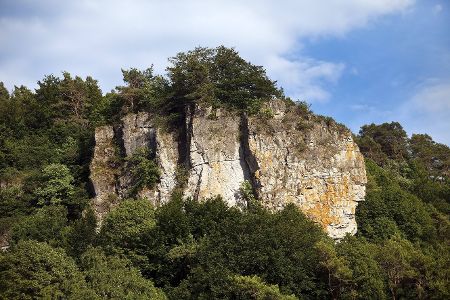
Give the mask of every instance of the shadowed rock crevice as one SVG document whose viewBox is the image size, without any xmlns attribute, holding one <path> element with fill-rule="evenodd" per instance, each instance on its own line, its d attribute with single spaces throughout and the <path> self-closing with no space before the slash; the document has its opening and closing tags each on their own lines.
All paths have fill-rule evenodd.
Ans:
<svg viewBox="0 0 450 300">
<path fill-rule="evenodd" d="M 240 159 L 242 168 L 245 170 L 246 175 L 245 180 L 249 181 L 252 187 L 253 193 L 259 198 L 260 183 L 257 177 L 257 173 L 259 169 L 258 163 L 256 159 L 250 150 L 249 145 L 249 137 L 248 118 L 246 114 L 242 114 L 240 120 L 240 149 L 241 157 Z"/>
<path fill-rule="evenodd" d="M 194 104 L 191 104 L 184 109 L 181 116 L 182 124 L 178 129 L 177 140 L 177 145 L 179 156 L 178 165 L 183 167 L 187 169 L 191 169 L 190 160 L 190 149 L 192 134 L 193 112 L 195 108 Z"/>
</svg>

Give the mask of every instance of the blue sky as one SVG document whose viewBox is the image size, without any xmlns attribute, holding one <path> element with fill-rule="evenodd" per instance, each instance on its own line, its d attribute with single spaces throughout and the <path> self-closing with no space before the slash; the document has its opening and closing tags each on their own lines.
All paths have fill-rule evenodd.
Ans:
<svg viewBox="0 0 450 300">
<path fill-rule="evenodd" d="M 156 71 L 163 73 L 169 57 L 197 46 L 214 47 L 221 44 L 236 48 L 243 57 L 266 68 L 271 78 L 277 80 L 289 96 L 311 103 L 313 111 L 333 117 L 357 132 L 362 124 L 400 121 L 408 133 L 428 133 L 438 142 L 450 144 L 450 2 L 442 0 L 351 0 L 280 1 L 250 0 L 207 1 L 193 0 L 152 1 L 134 0 L 130 1 L 102 0 L 94 1 L 18 0 L 0 1 L 0 79 L 9 89 L 22 84 L 32 88 L 47 74 L 59 75 L 65 70 L 80 76 L 93 75 L 105 93 L 121 83 L 121 68 L 137 67 L 144 68 L 154 64 Z"/>
</svg>

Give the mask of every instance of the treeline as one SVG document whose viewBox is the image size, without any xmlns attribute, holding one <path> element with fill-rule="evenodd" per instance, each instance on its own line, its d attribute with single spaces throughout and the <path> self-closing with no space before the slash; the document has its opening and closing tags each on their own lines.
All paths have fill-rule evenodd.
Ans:
<svg viewBox="0 0 450 300">
<path fill-rule="evenodd" d="M 358 234 L 336 243 L 328 238 L 322 229 L 308 219 L 293 205 L 273 214 L 260 207 L 251 190 L 242 191 L 252 205 L 243 210 L 228 207 L 220 198 L 208 199 L 201 203 L 174 194 L 170 202 L 156 209 L 143 199 L 126 199 L 106 217 L 100 231 L 96 233 L 96 218 L 90 209 L 89 166 L 94 144 L 93 133 L 96 126 L 115 123 L 128 112 L 150 111 L 160 116 L 162 126 L 175 130 L 187 105 L 199 103 L 257 114 L 263 103 L 274 98 L 284 98 L 282 91 L 267 77 L 263 68 L 246 62 L 232 49 L 220 47 L 213 49 L 200 48 L 174 56 L 165 76 L 154 75 L 151 68 L 143 71 L 132 69 L 123 71 L 124 85 L 103 96 L 96 80 L 89 77 L 83 79 L 64 72 L 62 78 L 47 75 L 33 92 L 23 86 L 14 88 L 11 94 L 0 84 L 0 231 L 3 250 L 0 255 L 0 299 L 11 299 L 312 299 L 450 299 L 449 203 L 450 199 L 449 168 L 450 151 L 447 146 L 436 143 L 428 135 L 414 135 L 409 139 L 399 123 L 363 126 L 356 139 L 367 160 L 368 183 L 366 201 L 359 204 L 357 211 Z M 143 153 L 134 165 L 141 166 L 143 161 L 151 167 L 150 182 L 157 180 L 155 167 Z"/>
<path fill-rule="evenodd" d="M 398 178 L 402 188 L 417 196 L 423 201 L 431 204 L 441 212 L 448 216 L 450 213 L 450 192 L 449 188 L 450 166 L 450 150 L 448 146 L 434 142 L 430 136 L 426 134 L 413 134 L 410 139 L 398 121 L 379 125 L 372 124 L 362 126 L 356 140 L 361 151 L 367 159 L 369 159 L 393 174 Z"/>
</svg>

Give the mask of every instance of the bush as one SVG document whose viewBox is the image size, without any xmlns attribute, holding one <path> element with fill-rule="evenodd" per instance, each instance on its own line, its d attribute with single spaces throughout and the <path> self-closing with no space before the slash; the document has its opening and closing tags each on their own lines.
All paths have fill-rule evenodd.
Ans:
<svg viewBox="0 0 450 300">
<path fill-rule="evenodd" d="M 148 149 L 138 149 L 127 161 L 127 167 L 130 173 L 131 177 L 131 187 L 129 188 L 130 196 L 135 196 L 138 192 L 144 188 L 153 188 L 160 179 L 160 172 L 158 167 L 154 160 L 150 158 L 150 153 Z"/>
</svg>

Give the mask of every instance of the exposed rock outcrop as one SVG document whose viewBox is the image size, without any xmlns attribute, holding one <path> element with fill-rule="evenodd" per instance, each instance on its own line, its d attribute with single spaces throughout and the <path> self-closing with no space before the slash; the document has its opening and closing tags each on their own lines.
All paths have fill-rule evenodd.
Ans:
<svg viewBox="0 0 450 300">
<path fill-rule="evenodd" d="M 179 158 L 178 147 L 176 139 L 174 134 L 166 132 L 158 127 L 156 135 L 156 159 L 161 173 L 160 180 L 155 190 L 156 191 L 155 204 L 159 205 L 168 201 L 173 191 L 177 184 L 176 178 Z"/>
<path fill-rule="evenodd" d="M 92 160 L 90 166 L 90 178 L 94 189 L 95 195 L 93 202 L 93 209 L 100 222 L 103 218 L 117 202 L 117 176 L 119 175 L 118 160 L 119 155 L 114 136 L 115 136 L 114 131 L 112 126 L 103 126 L 95 129 L 95 141 L 96 143 Z"/>
<path fill-rule="evenodd" d="M 220 109 L 189 107 L 185 115 L 186 126 L 176 140 L 175 135 L 155 126 L 151 115 L 147 113 L 132 114 L 125 116 L 115 135 L 111 127 L 101 127 L 96 130 L 96 146 L 91 168 L 91 176 L 96 194 L 94 205 L 100 218 L 105 214 L 104 203 L 111 194 L 124 199 L 131 180 L 124 171 L 126 162 L 119 167 L 111 163 L 119 150 L 112 145 L 119 145 L 125 158 L 131 156 L 138 149 L 144 147 L 150 150 L 160 169 L 161 175 L 160 181 L 154 189 L 144 189 L 137 195 L 147 198 L 156 205 L 166 202 L 177 185 L 176 178 L 178 166 L 187 166 L 189 172 L 183 195 L 200 200 L 220 194 L 230 206 L 243 204 L 239 188 L 246 179 L 250 182 L 265 207 L 274 210 L 280 209 L 289 203 L 297 205 L 310 217 L 323 226 L 330 236 L 337 239 L 356 232 L 355 211 L 358 202 L 364 200 L 366 179 L 364 160 L 348 129 L 326 118 L 313 115 L 286 101 L 271 101 L 262 115 L 248 117 L 239 113 Z"/>
<path fill-rule="evenodd" d="M 364 161 L 348 130 L 332 122 L 326 121 L 311 115 L 299 116 L 294 105 L 289 108 L 282 101 L 272 103 L 271 110 L 275 115 L 261 123 L 261 118 L 253 117 L 248 119 L 248 154 L 258 165 L 253 164 L 251 171 L 254 176 L 259 196 L 264 206 L 273 209 L 280 209 L 290 202 L 298 206 L 309 216 L 323 226 L 331 237 L 338 239 L 344 237 L 346 233 L 356 234 L 355 210 L 358 202 L 364 200 L 366 177 Z"/>
<path fill-rule="evenodd" d="M 156 130 L 155 126 L 151 122 L 149 114 L 144 112 L 142 112 L 135 114 L 129 114 L 122 118 L 122 141 L 125 152 L 125 157 L 131 157 L 135 153 L 137 149 L 141 148 L 145 148 L 150 149 L 151 152 L 154 153 L 156 149 Z"/>
<path fill-rule="evenodd" d="M 243 150 L 240 141 L 240 118 L 238 114 L 225 111 L 218 109 L 214 111 L 210 109 L 201 109 L 197 108 L 195 111 L 188 113 L 188 133 L 190 136 L 190 169 L 188 182 L 185 195 L 191 197 L 198 199 L 202 199 L 218 195 L 220 195 L 232 206 L 237 205 L 241 199 L 239 191 L 241 184 L 248 176 L 248 171 L 243 164 L 244 162 Z"/>
<path fill-rule="evenodd" d="M 92 161 L 90 166 L 91 174 L 90 178 L 94 189 L 95 195 L 93 207 L 100 222 L 104 216 L 120 199 L 128 198 L 131 179 L 127 169 L 127 160 L 139 149 L 143 148 L 148 149 L 156 161 L 161 174 L 160 179 L 155 188 L 151 189 L 145 188 L 137 193 L 139 198 L 146 198 L 156 206 L 168 200 L 172 191 L 176 185 L 176 173 L 178 158 L 177 142 L 174 135 L 156 127 L 148 113 L 140 113 L 126 115 L 122 120 L 122 124 L 114 131 L 112 126 L 96 127 L 95 138 L 96 144 Z"/>
</svg>

